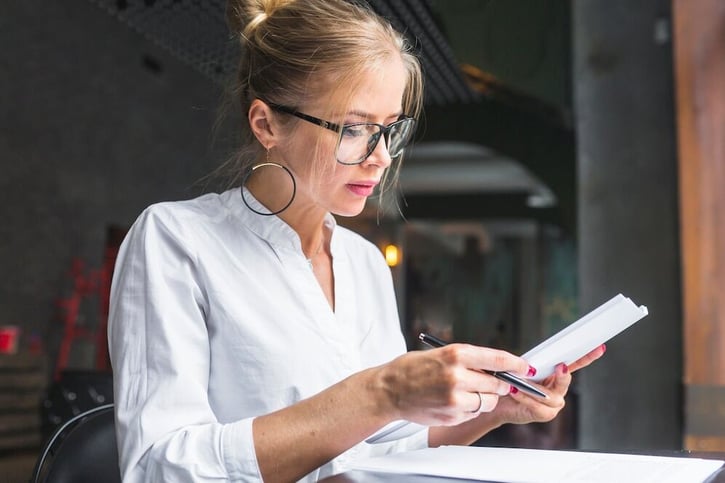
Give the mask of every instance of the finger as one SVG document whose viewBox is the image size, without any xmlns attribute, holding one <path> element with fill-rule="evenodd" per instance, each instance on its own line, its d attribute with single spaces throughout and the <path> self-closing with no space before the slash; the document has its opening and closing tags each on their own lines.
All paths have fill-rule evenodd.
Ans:
<svg viewBox="0 0 725 483">
<path fill-rule="evenodd" d="M 565 394 L 568 390 L 571 383 L 572 377 L 570 367 L 563 363 L 556 365 L 552 389 L 553 391 L 558 393 Z"/>
<path fill-rule="evenodd" d="M 504 381 L 487 372 L 478 370 L 470 370 L 470 383 L 469 390 L 484 393 L 494 394 L 500 396 L 504 396 L 509 394 L 511 390 L 511 385 Z"/>
<path fill-rule="evenodd" d="M 574 362 L 568 366 L 570 372 L 574 372 L 580 369 L 589 365 L 596 360 L 603 356 L 606 351 L 606 345 L 602 344 L 581 358 Z"/>
<path fill-rule="evenodd" d="M 466 344 L 451 344 L 442 349 L 449 351 L 449 357 L 455 358 L 457 362 L 472 370 L 485 370 L 497 372 L 507 371 L 519 374 L 525 376 L 533 372 L 528 363 L 523 359 L 505 351 Z"/>
<path fill-rule="evenodd" d="M 547 393 L 548 398 L 541 398 L 528 395 L 524 395 L 521 390 L 516 394 L 512 394 L 513 398 L 519 399 L 526 397 L 530 398 L 541 404 L 558 410 L 564 406 L 564 398 L 571 383 L 572 377 L 566 364 L 560 364 L 556 366 L 554 374 L 545 379 L 541 384 L 534 384 Z"/>
<path fill-rule="evenodd" d="M 475 395 L 477 403 L 475 408 L 472 410 L 467 412 L 476 413 L 477 413 L 482 409 L 483 405 L 483 398 L 481 393 L 472 393 Z"/>
<path fill-rule="evenodd" d="M 565 403 L 564 399 L 570 386 L 572 380 L 572 376 L 568 366 L 562 363 L 556 366 L 555 372 L 551 386 L 550 392 L 551 406 L 559 409 L 564 407 Z"/>
<path fill-rule="evenodd" d="M 484 393 L 478 393 L 477 399 L 479 400 L 474 404 L 478 407 L 472 412 L 477 413 L 490 412 L 494 410 L 497 405 L 500 397 L 496 394 Z M 480 405 L 478 404 L 480 401 Z"/>
</svg>

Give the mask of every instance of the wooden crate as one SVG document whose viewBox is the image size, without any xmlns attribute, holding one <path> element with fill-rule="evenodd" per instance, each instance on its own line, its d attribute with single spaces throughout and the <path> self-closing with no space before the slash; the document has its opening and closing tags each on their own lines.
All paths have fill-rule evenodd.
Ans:
<svg viewBox="0 0 725 483">
<path fill-rule="evenodd" d="M 9 355 L 0 353 L 0 451 L 11 451 L 39 447 L 42 442 L 41 431 L 40 405 L 47 382 L 46 361 L 43 355 L 33 355 L 26 353 Z"/>
</svg>

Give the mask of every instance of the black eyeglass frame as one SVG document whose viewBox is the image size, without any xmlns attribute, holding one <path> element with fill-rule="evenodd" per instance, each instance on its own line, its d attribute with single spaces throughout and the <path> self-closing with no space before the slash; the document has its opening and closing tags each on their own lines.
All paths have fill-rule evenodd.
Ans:
<svg viewBox="0 0 725 483">
<path fill-rule="evenodd" d="M 367 153 L 356 162 L 343 162 L 336 158 L 337 162 L 344 165 L 357 165 L 362 163 L 370 156 L 377 146 L 381 137 L 385 136 L 388 144 L 388 134 L 394 127 L 402 122 L 412 122 L 411 131 L 415 130 L 415 119 L 402 113 L 397 120 L 387 125 L 369 122 L 363 122 L 339 125 L 301 112 L 293 108 L 275 103 L 265 101 L 272 109 L 293 116 L 337 133 L 339 136 L 336 148 L 336 154 L 342 139 L 342 132 L 345 128 L 364 125 L 373 125 L 379 128 L 378 133 L 373 135 L 375 138 L 373 143 L 369 145 Z M 389 152 L 392 158 L 396 158 L 402 155 L 404 148 L 409 144 L 409 140 L 400 148 L 400 152 L 394 155 Z"/>
</svg>

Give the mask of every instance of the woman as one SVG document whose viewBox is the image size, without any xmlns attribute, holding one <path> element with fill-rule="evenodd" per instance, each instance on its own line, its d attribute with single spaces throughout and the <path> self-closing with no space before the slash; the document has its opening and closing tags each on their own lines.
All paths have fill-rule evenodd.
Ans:
<svg viewBox="0 0 725 483">
<path fill-rule="evenodd" d="M 242 175 L 241 187 L 188 201 L 157 204 L 147 209 L 135 223 L 121 249 L 113 282 L 109 337 L 114 374 L 119 450 L 124 481 L 313 481 L 345 469 L 357 457 L 445 444 L 468 444 L 501 424 L 551 420 L 563 406 L 572 371 L 591 362 L 604 352 L 599 348 L 568 369 L 563 365 L 543 385 L 547 400 L 513 392 L 509 385 L 479 370 L 508 371 L 525 376 L 533 371 L 523 359 L 502 351 L 461 344 L 407 353 L 400 329 L 390 273 L 376 247 L 335 223 L 333 216 L 357 216 L 380 183 L 393 180 L 403 149 L 412 137 L 422 97 L 420 66 L 400 34 L 369 10 L 342 0 L 242 0 L 228 3 L 230 25 L 238 35 L 243 50 L 236 91 L 246 122 L 247 141 L 234 171 Z M 386 424 L 403 418 L 431 428 L 392 442 L 373 445 L 363 441 Z"/>
</svg>

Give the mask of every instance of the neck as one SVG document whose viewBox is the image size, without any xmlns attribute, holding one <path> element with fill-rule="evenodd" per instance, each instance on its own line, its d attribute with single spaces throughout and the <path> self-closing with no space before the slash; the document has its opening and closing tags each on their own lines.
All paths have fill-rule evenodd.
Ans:
<svg viewBox="0 0 725 483">
<path fill-rule="evenodd" d="M 324 239 L 325 238 L 321 239 L 317 249 L 310 253 L 310 252 L 303 251 L 306 255 L 307 260 L 310 265 L 313 266 L 314 259 L 322 252 L 324 244 Z"/>
</svg>

